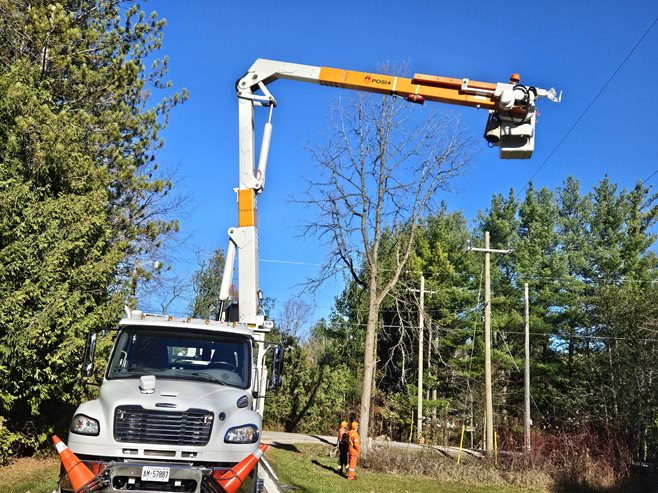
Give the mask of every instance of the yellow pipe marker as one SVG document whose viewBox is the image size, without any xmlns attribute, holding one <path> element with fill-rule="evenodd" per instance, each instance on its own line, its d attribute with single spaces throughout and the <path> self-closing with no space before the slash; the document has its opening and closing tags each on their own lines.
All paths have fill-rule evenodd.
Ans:
<svg viewBox="0 0 658 493">
<path fill-rule="evenodd" d="M 498 462 L 498 457 L 497 438 L 497 434 L 498 433 L 494 432 L 494 454 L 495 462 L 496 466 Z"/>
<path fill-rule="evenodd" d="M 458 464 L 460 464 L 461 453 L 462 453 L 463 442 L 465 431 L 465 426 L 466 425 L 462 424 L 461 434 L 459 450 L 457 461 Z"/>
</svg>

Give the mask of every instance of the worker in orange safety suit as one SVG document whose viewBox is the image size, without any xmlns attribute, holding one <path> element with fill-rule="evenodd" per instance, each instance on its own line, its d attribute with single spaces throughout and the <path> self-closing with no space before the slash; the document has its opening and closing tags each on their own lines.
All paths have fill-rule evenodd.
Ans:
<svg viewBox="0 0 658 493">
<path fill-rule="evenodd" d="M 339 460 L 340 472 L 343 476 L 345 473 L 345 469 L 348 464 L 348 421 L 342 421 L 338 433 L 338 441 L 337 443 L 339 455 Z"/>
<path fill-rule="evenodd" d="M 358 421 L 353 421 L 351 425 L 351 430 L 348 434 L 348 447 L 349 457 L 348 480 L 355 480 L 355 471 L 356 467 L 357 459 L 360 453 L 361 448 L 360 441 L 360 437 L 358 433 Z"/>
</svg>

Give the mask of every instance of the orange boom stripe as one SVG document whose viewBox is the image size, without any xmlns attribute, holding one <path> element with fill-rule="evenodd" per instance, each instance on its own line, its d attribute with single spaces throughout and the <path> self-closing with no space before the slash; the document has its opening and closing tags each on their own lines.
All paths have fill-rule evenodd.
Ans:
<svg viewBox="0 0 658 493">
<path fill-rule="evenodd" d="M 383 94 L 393 94 L 407 98 L 410 94 L 422 96 L 425 100 L 474 107 L 492 109 L 496 106 L 492 96 L 461 93 L 461 79 L 435 78 L 428 76 L 417 75 L 414 80 L 407 78 L 338 69 L 326 67 L 322 67 L 318 78 L 319 84 L 330 86 L 364 91 Z M 480 82 L 469 82 L 469 87 L 488 90 L 495 89 L 496 84 Z"/>
<path fill-rule="evenodd" d="M 256 226 L 256 221 L 257 217 L 256 210 L 256 202 L 254 189 L 243 189 L 238 191 L 238 203 L 239 215 L 238 222 L 240 227 Z"/>
</svg>

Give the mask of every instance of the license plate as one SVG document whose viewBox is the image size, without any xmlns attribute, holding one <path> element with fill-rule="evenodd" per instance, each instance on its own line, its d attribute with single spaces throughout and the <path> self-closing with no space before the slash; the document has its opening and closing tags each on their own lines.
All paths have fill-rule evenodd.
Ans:
<svg viewBox="0 0 658 493">
<path fill-rule="evenodd" d="M 144 481 L 148 481 L 165 482 L 169 481 L 170 469 L 169 467 L 143 466 L 142 471 L 141 479 Z"/>
</svg>

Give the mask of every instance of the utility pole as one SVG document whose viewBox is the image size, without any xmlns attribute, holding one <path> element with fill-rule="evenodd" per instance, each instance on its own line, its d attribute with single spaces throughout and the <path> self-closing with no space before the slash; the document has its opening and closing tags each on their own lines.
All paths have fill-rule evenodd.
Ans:
<svg viewBox="0 0 658 493">
<path fill-rule="evenodd" d="M 530 348 L 529 325 L 529 294 L 528 283 L 525 283 L 524 289 L 525 293 L 525 360 L 524 383 L 524 403 L 525 407 L 524 411 L 524 448 L 527 453 L 531 450 L 531 443 L 530 428 L 531 424 L 530 409 Z"/>
<path fill-rule="evenodd" d="M 421 271 L 420 290 L 410 289 L 411 292 L 420 292 L 419 313 L 419 329 L 418 352 L 418 381 L 417 402 L 417 438 L 419 444 L 422 438 L 422 422 L 423 400 L 423 378 L 424 364 L 423 360 L 424 342 L 424 298 L 425 292 L 424 275 Z M 428 294 L 434 294 L 434 291 L 429 291 Z"/>
<path fill-rule="evenodd" d="M 491 352 L 491 296 L 490 273 L 490 254 L 494 253 L 509 254 L 511 250 L 490 249 L 490 241 L 489 232 L 485 230 L 485 244 L 484 248 L 475 248 L 469 247 L 469 251 L 481 252 L 485 254 L 485 358 L 485 389 L 486 411 L 485 415 L 486 437 L 486 450 L 487 454 L 492 454 L 494 450 L 493 415 Z"/>
<path fill-rule="evenodd" d="M 432 356 L 433 334 L 431 321 L 430 319 L 428 326 L 429 336 L 428 334 L 427 355 L 427 363 L 428 371 L 431 375 L 432 361 Z M 429 400 L 430 398 L 430 389 L 426 389 L 426 399 Z"/>
<path fill-rule="evenodd" d="M 423 400 L 422 390 L 423 388 L 423 360 L 424 326 L 424 276 L 421 272 L 420 293 L 419 324 L 419 337 L 418 360 L 418 371 L 417 414 L 417 433 L 418 443 L 421 443 L 422 437 L 422 422 Z"/>
<path fill-rule="evenodd" d="M 432 362 L 432 356 L 433 348 L 437 346 L 437 336 L 433 332 L 432 324 L 432 320 L 430 317 L 429 323 L 428 366 L 431 376 L 433 371 Z M 433 406 L 431 416 L 431 432 L 433 437 L 436 429 L 437 411 L 436 407 Z M 437 389 L 435 384 L 430 396 L 430 392 L 428 388 L 426 395 L 427 400 L 430 400 L 430 398 L 435 401 L 437 400 Z"/>
</svg>

